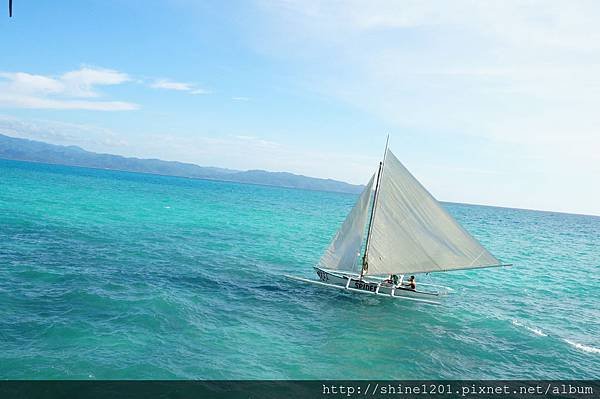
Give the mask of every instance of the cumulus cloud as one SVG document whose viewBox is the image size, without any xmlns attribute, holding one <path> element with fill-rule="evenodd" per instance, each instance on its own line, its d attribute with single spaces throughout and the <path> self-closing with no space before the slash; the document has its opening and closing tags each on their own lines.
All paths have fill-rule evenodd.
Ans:
<svg viewBox="0 0 600 399">
<path fill-rule="evenodd" d="M 32 74 L 24 72 L 0 72 L 0 106 L 11 108 L 24 108 L 43 109 L 117 111 L 134 110 L 140 108 L 137 104 L 121 101 L 103 101 L 96 99 L 102 95 L 96 90 L 100 86 L 119 85 L 130 80 L 129 75 L 114 70 L 84 66 L 78 70 L 70 71 L 58 77 Z"/>
</svg>

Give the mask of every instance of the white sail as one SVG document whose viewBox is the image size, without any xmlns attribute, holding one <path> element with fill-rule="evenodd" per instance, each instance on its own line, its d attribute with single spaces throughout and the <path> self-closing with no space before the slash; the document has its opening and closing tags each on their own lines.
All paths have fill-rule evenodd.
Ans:
<svg viewBox="0 0 600 399">
<path fill-rule="evenodd" d="M 318 264 L 320 268 L 352 271 L 357 268 L 357 262 L 365 234 L 365 230 L 371 195 L 374 177 L 373 175 L 358 200 L 320 260 Z"/>
<path fill-rule="evenodd" d="M 497 265 L 501 263 L 483 247 L 447 213 L 433 197 L 409 172 L 392 153 L 389 149 L 386 154 L 378 191 L 367 252 L 368 274 L 400 274 L 473 268 Z"/>
</svg>

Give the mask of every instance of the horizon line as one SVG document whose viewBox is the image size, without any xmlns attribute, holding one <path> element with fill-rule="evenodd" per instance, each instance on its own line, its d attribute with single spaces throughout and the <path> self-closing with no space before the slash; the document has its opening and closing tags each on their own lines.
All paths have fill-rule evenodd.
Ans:
<svg viewBox="0 0 600 399">
<path fill-rule="evenodd" d="M 100 168 L 96 167 L 72 165 L 28 160 L 4 158 L 0 156 L 0 161 L 6 161 L 55 166 L 103 171 L 109 171 L 163 177 L 188 179 L 222 183 L 248 185 L 263 187 L 278 188 L 290 190 L 299 190 L 315 192 L 321 192 L 345 195 L 357 196 L 361 193 L 354 193 L 321 189 L 316 189 L 278 185 L 262 183 L 248 182 L 243 182 L 221 179 L 212 178 L 170 175 L 148 172 L 133 171 L 111 168 Z M 550 213 L 600 218 L 600 215 L 541 209 L 524 208 L 507 206 L 477 203 L 449 201 L 436 199 L 439 203 L 472 206 L 476 206 L 533 212 Z M 179 161 L 169 161 L 173 163 Z M 279 172 L 281 173 L 291 173 L 289 172 Z M 106 154 L 110 156 L 115 154 Z"/>
</svg>

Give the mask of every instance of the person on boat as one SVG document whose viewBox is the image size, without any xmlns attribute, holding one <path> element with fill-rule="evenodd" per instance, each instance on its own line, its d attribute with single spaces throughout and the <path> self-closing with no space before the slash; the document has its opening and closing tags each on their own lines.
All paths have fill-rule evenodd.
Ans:
<svg viewBox="0 0 600 399">
<path fill-rule="evenodd" d="M 407 288 L 412 290 L 416 290 L 416 282 L 415 277 L 414 275 L 409 277 L 408 283 L 404 284 Z"/>
<path fill-rule="evenodd" d="M 398 284 L 398 276 L 393 274 L 390 274 L 388 278 L 384 280 L 384 284 L 385 283 L 396 285 Z"/>
</svg>

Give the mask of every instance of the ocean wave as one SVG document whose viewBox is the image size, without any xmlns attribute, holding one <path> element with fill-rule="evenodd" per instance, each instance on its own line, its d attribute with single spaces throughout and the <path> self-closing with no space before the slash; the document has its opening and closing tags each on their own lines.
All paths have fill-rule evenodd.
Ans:
<svg viewBox="0 0 600 399">
<path fill-rule="evenodd" d="M 572 346 L 585 352 L 592 353 L 600 353 L 600 348 L 595 348 L 595 347 L 582 344 L 572 341 L 568 339 L 564 339 L 565 342 Z"/>
<path fill-rule="evenodd" d="M 527 330 L 539 336 L 544 337 L 549 336 L 545 333 L 540 329 L 535 327 L 530 327 L 526 325 L 523 324 L 517 320 L 512 320 L 512 324 L 516 326 L 522 327 Z"/>
</svg>

